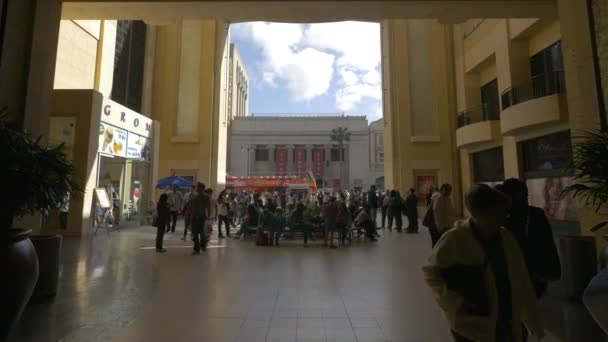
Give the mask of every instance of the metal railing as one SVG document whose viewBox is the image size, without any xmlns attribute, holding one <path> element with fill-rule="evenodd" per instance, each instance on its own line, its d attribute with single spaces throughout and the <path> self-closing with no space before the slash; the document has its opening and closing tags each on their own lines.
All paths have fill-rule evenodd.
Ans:
<svg viewBox="0 0 608 342">
<path fill-rule="evenodd" d="M 508 88 L 501 94 L 502 106 L 503 111 L 512 106 L 521 103 L 546 96 L 560 93 L 565 90 L 565 83 L 563 71 L 558 71 L 547 74 L 538 75 L 523 83 Z"/>
<path fill-rule="evenodd" d="M 461 128 L 478 122 L 494 120 L 500 120 L 500 114 L 499 107 L 498 103 L 484 103 L 480 106 L 478 106 L 467 109 L 458 113 L 458 118 L 457 122 L 458 128 Z"/>
</svg>

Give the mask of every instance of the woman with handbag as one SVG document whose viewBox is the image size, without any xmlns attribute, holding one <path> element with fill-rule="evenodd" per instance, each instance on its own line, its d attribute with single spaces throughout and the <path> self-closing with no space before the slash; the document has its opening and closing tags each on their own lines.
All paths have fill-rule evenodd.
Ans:
<svg viewBox="0 0 608 342">
<path fill-rule="evenodd" d="M 539 341 L 544 335 L 544 329 L 533 287 L 524 260 L 517 242 L 511 233 L 503 227 L 510 202 L 506 196 L 486 185 L 481 184 L 473 187 L 466 197 L 466 203 L 471 216 L 465 220 L 457 222 L 455 227 L 444 234 L 434 249 L 428 263 L 423 269 L 427 283 L 433 292 L 447 319 L 455 342 L 524 342 L 524 334 L 522 322 Z"/>
<path fill-rule="evenodd" d="M 168 194 L 162 194 L 157 204 L 156 213 L 156 218 L 154 223 L 157 228 L 156 243 L 156 252 L 163 253 L 167 251 L 167 250 L 163 248 L 163 240 L 166 228 L 169 224 L 170 218 L 170 210 L 168 202 Z"/>
</svg>

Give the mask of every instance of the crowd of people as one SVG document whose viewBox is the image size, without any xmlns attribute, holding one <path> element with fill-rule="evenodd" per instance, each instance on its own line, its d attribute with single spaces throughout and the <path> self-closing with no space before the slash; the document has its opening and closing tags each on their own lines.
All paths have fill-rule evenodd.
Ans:
<svg viewBox="0 0 608 342">
<path fill-rule="evenodd" d="M 417 197 L 414 190 L 410 190 L 405 200 L 397 190 L 378 191 L 374 185 L 367 191 L 313 192 L 307 191 L 271 192 L 223 191 L 215 198 L 212 190 L 199 183 L 185 194 L 175 187 L 161 196 L 156 209 L 157 245 L 157 252 L 166 252 L 162 245 L 164 233 L 175 233 L 177 220 L 180 215 L 184 218 L 184 232 L 182 240 L 186 240 L 189 231 L 193 234 L 202 232 L 207 236 L 212 230 L 213 224 L 217 222 L 218 238 L 231 237 L 231 229 L 236 230 L 234 237 L 244 240 L 254 235 L 257 244 L 279 245 L 282 235 L 288 231 L 302 233 L 305 247 L 315 232 L 321 232 L 326 246 L 330 248 L 337 248 L 337 243 L 344 244 L 352 232 L 373 241 L 377 240 L 379 229 L 393 230 L 393 223 L 397 232 L 403 232 L 403 215 L 407 216 L 408 226 L 405 231 L 411 233 L 418 233 Z M 192 205 L 196 197 L 205 197 L 203 213 L 204 219 L 199 224 L 202 228 L 196 226 Z M 201 243 L 200 250 L 204 250 L 204 242 L 209 239 L 198 236 Z M 383 223 L 379 226 L 377 220 L 380 214 Z"/>
<path fill-rule="evenodd" d="M 543 209 L 528 205 L 528 191 L 525 183 L 517 179 L 509 179 L 494 187 L 482 184 L 475 185 L 466 193 L 465 200 L 468 218 L 459 218 L 451 203 L 452 186 L 444 184 L 426 194 L 427 209 L 421 223 L 428 228 L 433 249 L 427 264 L 423 268 L 426 281 L 433 292 L 449 323 L 454 340 L 458 342 L 481 341 L 510 342 L 526 342 L 530 332 L 538 339 L 543 338 L 544 330 L 537 302 L 545 293 L 550 282 L 558 280 L 561 275 L 561 267 L 550 224 Z M 336 240 L 344 242 L 347 230 L 355 229 L 371 241 L 375 241 L 379 230 L 385 228 L 392 231 L 394 222 L 397 233 L 403 231 L 403 215 L 408 219 L 407 233 L 419 233 L 418 212 L 419 199 L 414 189 L 410 189 L 404 199 L 398 190 L 377 191 L 374 185 L 368 191 L 270 193 L 266 192 L 222 192 L 214 199 L 212 191 L 199 182 L 190 193 L 183 195 L 176 188 L 160 197 L 157 208 L 157 252 L 165 252 L 162 243 L 165 232 L 174 232 L 177 216 L 181 214 L 185 219 L 184 241 L 191 230 L 195 255 L 206 249 L 213 220 L 217 221 L 219 238 L 231 237 L 231 227 L 236 230 L 235 238 L 243 239 L 255 235 L 257 244 L 279 245 L 283 233 L 287 230 L 302 232 L 306 246 L 316 228 L 321 228 L 325 246 L 336 249 Z M 317 219 L 306 212 L 312 210 L 318 212 Z"/>
</svg>

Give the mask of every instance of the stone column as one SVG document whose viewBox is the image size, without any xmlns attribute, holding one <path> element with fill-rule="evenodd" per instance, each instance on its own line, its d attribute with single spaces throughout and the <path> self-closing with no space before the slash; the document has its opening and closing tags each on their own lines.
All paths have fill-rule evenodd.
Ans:
<svg viewBox="0 0 608 342">
<path fill-rule="evenodd" d="M 288 173 L 292 173 L 294 170 L 294 166 L 293 149 L 294 149 L 293 145 L 286 145 L 287 155 L 287 171 Z"/>
<path fill-rule="evenodd" d="M 268 150 L 269 156 L 268 163 L 270 166 L 270 175 L 272 175 L 276 173 L 276 159 L 275 157 L 276 145 L 268 145 Z"/>
<path fill-rule="evenodd" d="M 306 148 L 306 171 L 312 171 L 313 167 L 312 155 L 313 145 L 307 144 L 305 148 Z"/>
</svg>

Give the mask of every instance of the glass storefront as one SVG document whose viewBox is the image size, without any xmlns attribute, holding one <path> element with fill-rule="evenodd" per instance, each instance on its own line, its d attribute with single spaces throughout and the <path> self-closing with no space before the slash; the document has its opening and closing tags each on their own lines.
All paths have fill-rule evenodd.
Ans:
<svg viewBox="0 0 608 342">
<path fill-rule="evenodd" d="M 109 198 L 112 202 L 112 213 L 113 223 L 124 225 L 130 225 L 149 224 L 151 216 L 150 209 L 154 207 L 150 202 L 153 198 L 153 189 L 150 178 L 151 140 L 151 130 L 152 120 L 115 102 L 105 99 L 99 130 L 99 157 L 97 186 L 105 188 Z M 95 211 L 99 217 L 102 210 L 97 205 Z"/>
</svg>

